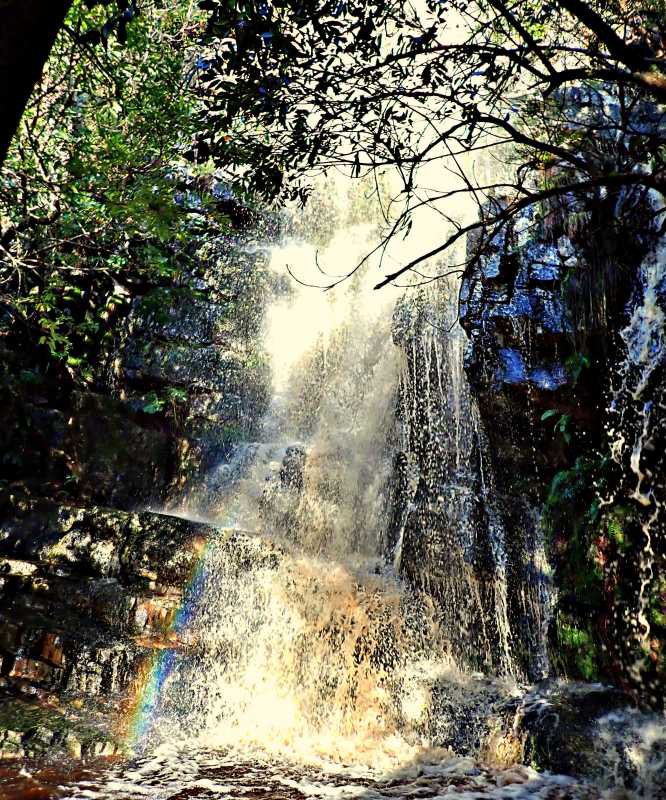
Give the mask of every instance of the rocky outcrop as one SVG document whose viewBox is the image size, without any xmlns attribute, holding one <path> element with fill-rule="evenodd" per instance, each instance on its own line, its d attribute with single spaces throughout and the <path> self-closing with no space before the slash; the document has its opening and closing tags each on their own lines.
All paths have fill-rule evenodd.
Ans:
<svg viewBox="0 0 666 800">
<path fill-rule="evenodd" d="M 122 752 L 123 745 L 121 739 L 110 728 L 107 715 L 100 711 L 96 713 L 87 708 L 84 714 L 80 703 L 64 703 L 39 705 L 20 698 L 3 699 L 0 709 L 0 760 L 18 760 L 56 754 L 60 751 L 74 758 L 109 756 Z"/>
<path fill-rule="evenodd" d="M 493 697 L 489 687 L 485 687 L 485 695 L 490 697 L 491 713 L 486 718 L 480 751 L 485 761 L 500 766 L 519 761 L 540 770 L 587 779 L 608 790 L 636 792 L 638 796 L 657 798 L 666 797 L 666 776 L 663 770 L 663 748 L 666 741 L 662 716 L 642 713 L 634 707 L 626 694 L 611 686 L 595 683 L 548 680 L 533 687 L 521 697 L 497 699 L 497 688 Z"/>
<path fill-rule="evenodd" d="M 480 674 L 468 675 L 449 673 L 435 679 L 429 689 L 431 702 L 423 730 L 434 744 L 479 759 L 485 764 L 505 768 L 520 763 L 539 770 L 588 780 L 608 790 L 637 792 L 637 796 L 659 798 L 666 796 L 666 774 L 663 769 L 663 749 L 666 739 L 662 715 L 638 712 L 628 696 L 614 687 L 598 683 L 587 683 L 548 679 L 520 692 L 516 686 Z"/>
<path fill-rule="evenodd" d="M 625 269 L 625 286 L 606 299 L 604 285 L 589 286 L 590 276 L 598 267 L 586 259 L 590 244 L 582 230 L 571 233 L 568 217 L 541 223 L 530 208 L 493 240 L 484 254 L 474 258 L 463 279 L 460 294 L 460 322 L 468 337 L 464 365 L 489 434 L 497 474 L 505 481 L 520 480 L 530 471 L 535 477 L 524 487 L 538 497 L 559 467 L 567 463 L 566 445 L 572 428 L 581 423 L 599 440 L 601 419 L 596 411 L 609 347 L 609 328 L 618 318 L 631 290 Z M 587 290 L 598 295 L 589 297 L 592 306 L 604 306 L 604 313 L 577 309 L 578 294 Z M 541 417 L 550 410 L 559 412 L 548 426 L 542 424 Z M 477 241 L 469 241 L 468 256 L 476 254 Z M 554 425 L 561 422 L 561 436 L 551 434 Z M 566 215 L 580 216 L 577 203 Z M 553 210 L 552 217 L 566 213 L 562 210 Z"/>
<path fill-rule="evenodd" d="M 4 747 L 18 754 L 53 745 L 76 749 L 72 735 L 81 745 L 78 752 L 114 752 L 111 744 L 98 750 L 98 742 L 111 741 L 116 713 L 96 736 L 84 733 L 92 724 L 76 713 L 81 703 L 116 706 L 149 663 L 155 648 L 174 645 L 170 631 L 200 552 L 212 531 L 207 526 L 149 512 L 130 513 L 98 508 L 79 508 L 32 502 L 16 504 L 0 526 L 0 689 L 4 694 L 0 724 L 4 731 Z M 85 743 L 74 734 L 80 727 Z M 42 731 L 34 742 L 34 727 Z M 33 717 L 42 720 L 33 726 Z"/>
<path fill-rule="evenodd" d="M 470 242 L 471 264 L 462 281 L 460 319 L 468 338 L 465 367 L 491 453 L 497 499 L 504 508 L 509 548 L 530 529 L 532 541 L 544 536 L 553 572 L 555 600 L 549 633 L 551 665 L 557 671 L 573 677 L 614 681 L 650 705 L 663 705 L 665 596 L 659 578 L 666 552 L 663 506 L 663 426 L 659 421 L 664 402 L 663 312 L 666 306 L 660 238 L 654 219 L 655 198 L 642 189 L 611 194 L 602 192 L 536 213 L 526 211 L 478 254 L 475 241 Z M 632 357 L 632 341 L 640 341 L 641 356 Z"/>
</svg>

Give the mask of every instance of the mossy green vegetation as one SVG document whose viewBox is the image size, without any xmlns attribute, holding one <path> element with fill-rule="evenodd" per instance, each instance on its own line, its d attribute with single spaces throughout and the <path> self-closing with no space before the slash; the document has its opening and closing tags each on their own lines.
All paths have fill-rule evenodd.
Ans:
<svg viewBox="0 0 666 800">
<path fill-rule="evenodd" d="M 621 477 L 619 467 L 609 456 L 594 458 L 579 456 L 572 467 L 558 472 L 553 478 L 544 511 L 550 553 L 555 565 L 558 602 L 551 629 L 551 657 L 560 670 L 569 676 L 586 680 L 609 680 L 637 693 L 637 698 L 659 705 L 659 695 L 650 693 L 649 687 L 662 684 L 665 676 L 664 641 L 666 630 L 666 583 L 657 570 L 664 554 L 645 552 L 648 523 L 641 506 L 616 490 Z M 645 564 L 648 556 L 655 559 L 654 564 Z M 646 617 L 642 604 L 648 609 Z"/>
<path fill-rule="evenodd" d="M 578 676 L 589 681 L 597 680 L 599 676 L 599 668 L 594 640 L 591 633 L 580 628 L 570 625 L 558 618 L 557 623 L 557 638 L 563 658 L 569 667 L 573 665 Z"/>
<path fill-rule="evenodd" d="M 109 731 L 108 718 L 106 727 L 100 722 L 99 727 L 91 724 L 93 715 L 88 711 L 85 721 L 78 718 L 82 716 L 76 707 L 65 702 L 56 707 L 18 699 L 5 699 L 0 706 L 0 758 L 21 758 L 41 755 L 45 752 L 60 749 L 75 757 L 113 754 L 122 751 L 124 744 Z"/>
</svg>

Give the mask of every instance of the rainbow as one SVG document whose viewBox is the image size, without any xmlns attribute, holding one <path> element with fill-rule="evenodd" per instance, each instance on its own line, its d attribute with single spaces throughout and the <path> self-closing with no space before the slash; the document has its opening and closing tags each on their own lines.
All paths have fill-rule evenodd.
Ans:
<svg viewBox="0 0 666 800">
<path fill-rule="evenodd" d="M 197 549 L 197 558 L 190 576 L 183 589 L 180 604 L 177 608 L 168 627 L 160 638 L 146 643 L 151 652 L 143 663 L 123 705 L 118 735 L 122 737 L 128 749 L 133 750 L 139 747 L 147 739 L 154 721 L 163 687 L 174 666 L 180 642 L 189 625 L 202 594 L 205 583 L 205 565 L 212 541 L 216 536 L 212 535 L 203 541 L 202 545 Z M 225 528 L 216 528 L 216 533 L 221 533 Z"/>
</svg>

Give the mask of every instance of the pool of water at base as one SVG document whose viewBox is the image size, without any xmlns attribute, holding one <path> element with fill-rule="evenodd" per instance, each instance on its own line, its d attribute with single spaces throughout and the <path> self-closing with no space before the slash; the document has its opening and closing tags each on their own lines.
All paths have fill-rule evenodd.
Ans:
<svg viewBox="0 0 666 800">
<path fill-rule="evenodd" d="M 404 798 L 445 798 L 449 800 L 521 800 L 528 797 L 546 800 L 589 800 L 631 797 L 621 792 L 606 793 L 586 782 L 568 777 L 541 773 L 521 765 L 504 768 L 485 766 L 471 758 L 454 756 L 445 751 L 433 751 L 391 772 L 379 772 L 365 767 L 324 764 L 309 766 L 230 752 L 163 746 L 153 752 L 126 760 L 103 759 L 67 764 L 63 760 L 0 764 L 0 799 L 7 800 L 183 800 L 187 798 L 215 798 L 219 800 L 302 800 L 306 798 L 377 800 Z"/>
</svg>

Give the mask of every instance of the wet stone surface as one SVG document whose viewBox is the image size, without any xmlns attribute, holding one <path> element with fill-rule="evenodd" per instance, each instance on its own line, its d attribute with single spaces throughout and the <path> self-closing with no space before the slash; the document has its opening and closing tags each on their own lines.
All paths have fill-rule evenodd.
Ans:
<svg viewBox="0 0 666 800">
<path fill-rule="evenodd" d="M 115 753 L 120 746 L 111 724 L 119 711 L 117 698 L 131 697 L 131 689 L 150 664 L 156 650 L 171 644 L 171 628 L 182 599 L 182 593 L 211 528 L 200 524 L 148 512 L 131 513 L 99 508 L 73 508 L 41 502 L 18 504 L 0 527 L 0 750 L 5 758 L 19 759 L 44 753 L 65 751 L 77 757 Z"/>
<path fill-rule="evenodd" d="M 38 703 L 33 700 L 5 696 L 0 703 L 0 762 L 9 761 L 21 765 L 27 760 L 36 758 L 63 759 L 67 760 L 114 755 L 124 750 L 121 738 L 113 733 L 110 726 L 108 713 L 90 707 L 86 708 L 80 703 L 61 702 L 53 696 L 49 701 Z M 6 764 L 5 771 L 12 769 Z"/>
</svg>

